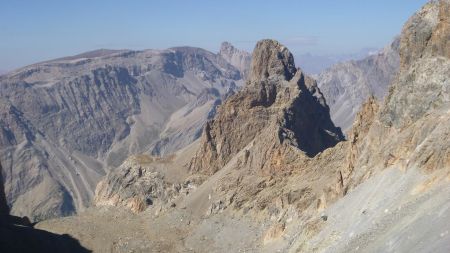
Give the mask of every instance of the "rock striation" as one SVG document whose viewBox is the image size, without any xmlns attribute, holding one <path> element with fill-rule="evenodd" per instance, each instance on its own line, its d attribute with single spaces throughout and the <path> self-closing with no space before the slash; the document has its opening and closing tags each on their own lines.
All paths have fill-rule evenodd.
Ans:
<svg viewBox="0 0 450 253">
<path fill-rule="evenodd" d="M 223 57 L 226 61 L 238 69 L 241 73 L 244 80 L 246 79 L 249 73 L 249 70 L 251 62 L 251 54 L 245 51 L 235 48 L 231 43 L 227 42 L 223 42 L 220 48 L 219 55 Z"/>
<path fill-rule="evenodd" d="M 219 107 L 216 117 L 206 123 L 199 150 L 189 166 L 191 171 L 209 174 L 213 174 L 228 163 L 232 157 L 242 150 L 255 139 L 273 137 L 277 143 L 266 143 L 270 145 L 280 145 L 288 143 L 301 150 L 308 156 L 313 156 L 327 148 L 331 147 L 343 139 L 341 131 L 334 126 L 329 116 L 329 109 L 315 83 L 311 78 L 304 75 L 301 70 L 295 68 L 293 56 L 286 47 L 273 40 L 263 40 L 258 42 L 253 53 L 249 80 L 243 90 L 230 97 Z M 264 132 L 269 132 L 270 136 L 260 136 Z"/>
<path fill-rule="evenodd" d="M 411 18 L 405 25 L 402 32 L 402 38 L 400 43 L 401 69 L 402 73 L 395 82 L 385 102 L 386 104 L 381 117 L 382 121 L 386 124 L 398 127 L 412 123 L 423 116 L 432 109 L 437 108 L 449 102 L 448 92 L 450 82 L 448 79 L 448 59 L 450 56 L 449 44 L 448 39 L 450 35 L 448 5 L 448 1 L 440 1 L 439 5 L 431 3 L 427 4 L 424 8 Z"/>
<path fill-rule="evenodd" d="M 35 220 L 68 215 L 83 209 L 91 203 L 97 182 L 111 169 L 119 166 L 128 156 L 149 150 L 156 156 L 172 153 L 186 146 L 199 137 L 204 122 L 214 114 L 215 108 L 224 98 L 238 89 L 243 83 L 240 71 L 227 62 L 222 56 L 198 48 L 181 47 L 164 50 L 131 51 L 127 50 L 100 50 L 32 65 L 0 76 L 0 157 L 4 170 L 6 195 L 13 214 L 22 216 L 26 215 Z"/>
<path fill-rule="evenodd" d="M 330 112 L 333 122 L 340 127 L 346 132 L 350 130 L 356 114 L 359 110 L 363 102 L 367 100 L 371 95 L 381 100 L 387 95 L 389 86 L 397 75 L 400 63 L 399 51 L 400 43 L 400 39 L 398 36 L 392 43 L 376 54 L 368 56 L 361 60 L 341 62 L 321 72 L 317 77 L 317 82 L 330 108 Z"/>
</svg>

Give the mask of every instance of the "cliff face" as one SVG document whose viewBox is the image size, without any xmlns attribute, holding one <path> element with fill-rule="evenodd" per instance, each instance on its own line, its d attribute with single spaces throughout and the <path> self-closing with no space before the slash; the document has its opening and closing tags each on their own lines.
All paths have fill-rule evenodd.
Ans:
<svg viewBox="0 0 450 253">
<path fill-rule="evenodd" d="M 344 187 L 355 187 L 373 174 L 384 169 L 394 167 L 404 170 L 408 169 L 432 172 L 448 170 L 450 165 L 449 159 L 450 152 L 448 140 L 450 99 L 448 95 L 450 90 L 450 83 L 448 77 L 450 66 L 449 56 L 444 49 L 436 45 L 445 46 L 447 37 L 448 31 L 441 30 L 449 20 L 444 17 L 449 14 L 441 12 L 450 6 L 448 0 L 429 2 L 405 24 L 400 41 L 400 57 L 401 64 L 400 71 L 390 87 L 388 95 L 382 104 L 371 97 L 363 106 L 361 110 L 357 115 L 349 136 L 350 148 L 348 156 L 348 167 L 341 171 Z"/>
<path fill-rule="evenodd" d="M 406 23 L 402 32 L 402 38 L 400 43 L 401 69 L 401 73 L 392 87 L 386 100 L 381 119 L 386 124 L 398 127 L 412 123 L 423 116 L 428 112 L 449 102 L 448 92 L 449 90 L 448 69 L 448 59 L 450 56 L 448 39 L 450 35 L 449 26 L 448 2 L 441 0 L 438 8 L 436 4 L 429 3 Z"/>
<path fill-rule="evenodd" d="M 392 250 L 405 251 L 448 251 L 449 238 L 444 236 L 441 231 L 447 231 L 450 227 L 440 218 L 448 215 L 449 211 L 440 208 L 448 199 L 450 164 L 450 84 L 449 80 L 450 66 L 450 56 L 448 52 L 448 37 L 450 30 L 448 17 L 450 0 L 430 1 L 408 21 L 403 28 L 400 43 L 400 69 L 397 77 L 393 80 L 387 96 L 383 103 L 379 104 L 370 99 L 363 107 L 357 117 L 349 136 L 349 147 L 346 166 L 340 169 L 342 193 L 347 194 L 325 212 L 334 218 L 321 228 L 319 232 L 306 243 L 301 243 L 302 238 L 298 239 L 300 250 L 308 252 L 318 246 L 324 252 L 348 252 L 356 249 L 365 252 L 384 252 Z M 353 234 L 348 239 L 342 238 L 322 244 L 323 240 L 334 235 L 337 230 L 343 235 L 349 233 Z M 386 238 L 396 243 L 386 245 Z M 413 242 L 420 239 L 420 246 Z M 412 241 L 410 235 L 417 239 Z"/>
<path fill-rule="evenodd" d="M 377 148 L 381 150 L 363 158 L 372 157 L 383 158 L 387 164 L 394 162 L 402 164 L 404 168 L 413 167 L 435 171 L 434 170 L 449 169 L 448 118 L 448 111 L 450 104 L 450 82 L 448 76 L 450 69 L 450 56 L 446 50 L 448 37 L 450 32 L 448 28 L 448 13 L 449 1 L 445 0 L 428 3 L 404 25 L 400 45 L 401 67 L 398 77 L 394 81 L 382 106 L 376 122 L 369 132 L 367 141 L 378 143 Z"/>
<path fill-rule="evenodd" d="M 314 81 L 296 69 L 292 55 L 284 46 L 275 41 L 268 40 L 258 42 L 253 53 L 249 80 L 243 90 L 232 96 L 218 109 L 217 116 L 206 124 L 200 145 L 200 149 L 190 165 L 191 171 L 207 174 L 213 174 L 230 161 L 232 157 L 242 150 L 255 139 L 263 138 L 269 138 L 267 145 L 282 145 L 287 143 L 301 150 L 308 156 L 313 156 L 343 139 L 342 134 L 339 129 L 334 126 L 329 117 L 329 109 L 324 100 Z M 262 136 L 262 132 L 270 133 L 270 136 Z M 276 143 L 272 143 L 275 139 Z"/>
<path fill-rule="evenodd" d="M 246 79 L 249 73 L 249 69 L 251 62 L 251 54 L 245 51 L 235 48 L 231 43 L 227 42 L 223 42 L 220 49 L 219 54 L 221 56 L 228 62 L 235 67 L 240 71 L 244 80 Z"/>
<path fill-rule="evenodd" d="M 33 219 L 43 219 L 55 216 L 68 215 L 89 205 L 93 197 L 95 185 L 110 168 L 119 166 L 129 155 L 149 150 L 156 155 L 171 153 L 188 145 L 198 137 L 204 122 L 214 114 L 215 107 L 230 93 L 239 88 L 242 82 L 240 72 L 220 56 L 198 48 L 183 47 L 165 50 L 127 51 L 101 50 L 29 66 L 0 77 L 0 144 L 2 148 L 0 156 L 4 170 L 6 195 L 12 207 L 12 214 L 26 215 Z"/>
</svg>

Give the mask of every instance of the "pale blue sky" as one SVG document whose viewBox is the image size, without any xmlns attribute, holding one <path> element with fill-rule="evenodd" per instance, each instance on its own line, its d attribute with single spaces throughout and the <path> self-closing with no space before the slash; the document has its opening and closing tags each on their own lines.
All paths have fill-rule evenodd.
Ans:
<svg viewBox="0 0 450 253">
<path fill-rule="evenodd" d="M 223 1 L 205 0 L 130 0 L 126 1 L 74 0 L 0 0 L 0 69 L 7 70 L 44 60 L 70 55 L 101 48 L 120 49 L 133 49 L 164 48 L 187 45 L 217 51 L 222 41 L 230 41 L 238 47 L 251 51 L 257 40 L 264 38 L 278 39 L 289 47 L 295 55 L 308 52 L 315 54 L 342 54 L 355 52 L 368 47 L 380 48 L 389 43 L 394 36 L 399 33 L 404 22 L 427 1 L 423 0 L 308 0 L 286 1 L 248 0 Z"/>
</svg>

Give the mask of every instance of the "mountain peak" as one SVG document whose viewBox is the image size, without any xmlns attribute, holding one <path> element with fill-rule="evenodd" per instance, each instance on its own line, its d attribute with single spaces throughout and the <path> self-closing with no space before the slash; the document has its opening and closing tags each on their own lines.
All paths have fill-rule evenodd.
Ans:
<svg viewBox="0 0 450 253">
<path fill-rule="evenodd" d="M 294 150 L 303 158 L 312 157 L 343 140 L 341 130 L 335 127 L 329 116 L 329 109 L 314 81 L 295 68 L 293 57 L 287 48 L 275 40 L 263 40 L 258 42 L 253 53 L 250 79 L 246 87 L 224 101 L 218 109 L 216 116 L 206 123 L 199 149 L 189 165 L 190 172 L 208 175 L 212 175 L 229 163 L 233 157 L 247 149 L 254 155 L 273 153 L 276 148 Z M 255 157 L 253 161 L 262 162 L 258 165 L 248 163 L 249 171 L 257 167 L 272 170 L 276 167 L 270 165 L 271 159 L 266 157 Z"/>
<path fill-rule="evenodd" d="M 276 40 L 269 39 L 265 39 L 258 42 L 257 43 L 253 52 L 252 59 L 250 79 L 252 81 L 259 81 L 270 78 L 275 77 L 281 77 L 285 80 L 289 80 L 295 75 L 296 71 L 293 55 L 291 53 L 287 48 Z"/>
<path fill-rule="evenodd" d="M 225 41 L 221 43 L 221 44 L 220 52 L 229 51 L 233 51 L 237 49 L 229 42 Z"/>
<path fill-rule="evenodd" d="M 223 42 L 221 45 L 220 52 L 219 50 L 219 55 L 223 58 L 230 64 L 235 67 L 240 71 L 243 78 L 246 78 L 248 74 L 249 68 L 251 61 L 251 54 L 245 51 L 241 50 L 240 50 L 235 47 L 229 42 Z"/>
</svg>

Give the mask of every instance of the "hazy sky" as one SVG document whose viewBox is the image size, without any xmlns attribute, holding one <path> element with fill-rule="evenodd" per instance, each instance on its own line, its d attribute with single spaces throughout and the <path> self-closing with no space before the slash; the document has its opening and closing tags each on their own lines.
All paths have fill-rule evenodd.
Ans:
<svg viewBox="0 0 450 253">
<path fill-rule="evenodd" d="M 217 51 L 222 41 L 230 41 L 238 47 L 251 51 L 257 40 L 264 38 L 274 38 L 287 45 L 295 55 L 308 52 L 315 54 L 342 54 L 355 52 L 368 47 L 380 48 L 389 43 L 394 36 L 399 33 L 404 22 L 427 1 L 423 0 L 299 0 L 295 1 L 243 0 L 238 1 L 190 0 L 123 0 L 119 1 L 81 0 L 0 0 L 0 69 L 8 70 L 40 61 L 79 53 L 100 48 L 123 49 L 165 48 L 184 45 L 195 46 Z"/>
</svg>

